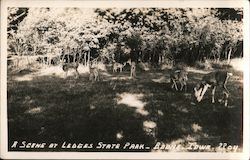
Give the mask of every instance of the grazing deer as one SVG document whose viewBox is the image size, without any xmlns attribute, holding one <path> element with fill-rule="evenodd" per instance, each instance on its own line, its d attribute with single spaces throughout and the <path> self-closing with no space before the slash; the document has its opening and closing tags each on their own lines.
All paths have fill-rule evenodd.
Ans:
<svg viewBox="0 0 250 160">
<path fill-rule="evenodd" d="M 132 78 L 136 77 L 136 63 L 135 62 L 131 62 L 131 70 L 130 77 Z"/>
<path fill-rule="evenodd" d="M 202 79 L 201 83 L 197 84 L 197 85 L 194 89 L 195 93 L 194 93 L 197 100 L 199 102 L 201 101 L 208 88 L 212 87 L 212 103 L 215 103 L 215 99 L 214 98 L 216 87 L 221 86 L 222 86 L 223 92 L 224 95 L 225 93 L 224 101 L 224 105 L 227 106 L 228 104 L 229 91 L 228 90 L 226 86 L 227 82 L 229 77 L 233 74 L 226 71 L 221 70 L 219 71 L 211 72 L 204 76 Z"/>
<path fill-rule="evenodd" d="M 69 70 L 74 70 L 77 76 L 78 79 L 79 77 L 79 73 L 77 69 L 78 69 L 79 65 L 79 63 L 75 62 L 71 63 L 64 63 L 62 66 L 62 68 L 65 73 L 65 76 L 66 78 Z"/>
<path fill-rule="evenodd" d="M 173 70 L 170 74 L 170 79 L 172 84 L 171 88 L 174 88 L 175 87 L 176 92 L 178 89 L 177 82 L 179 82 L 181 86 L 180 91 L 182 91 L 185 86 L 185 92 L 187 89 L 187 83 L 186 83 L 188 79 L 187 75 L 188 75 L 187 71 L 183 69 L 179 69 L 177 70 Z"/>
<path fill-rule="evenodd" d="M 113 67 L 113 72 L 117 72 L 119 68 L 120 73 L 121 71 L 122 73 L 123 68 L 126 64 L 127 63 L 120 64 L 122 63 L 114 62 Z"/>
<path fill-rule="evenodd" d="M 99 81 L 99 70 L 97 66 L 97 65 L 92 64 L 90 65 L 89 66 L 89 71 L 90 75 L 89 76 L 89 80 Z"/>
</svg>

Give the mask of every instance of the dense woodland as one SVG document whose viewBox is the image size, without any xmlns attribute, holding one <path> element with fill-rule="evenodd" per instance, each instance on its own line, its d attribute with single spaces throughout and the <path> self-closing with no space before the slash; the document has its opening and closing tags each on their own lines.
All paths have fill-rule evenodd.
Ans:
<svg viewBox="0 0 250 160">
<path fill-rule="evenodd" d="M 163 63 L 172 64 L 182 62 L 191 65 L 198 61 L 203 61 L 207 59 L 218 61 L 225 60 L 229 63 L 231 58 L 243 56 L 242 50 L 243 46 L 243 8 L 138 8 L 130 8 L 124 9 L 110 8 L 104 9 L 100 8 L 96 9 L 68 8 L 8 8 L 8 50 L 9 55 L 17 55 L 17 57 L 38 57 L 37 61 L 50 65 L 59 63 L 60 56 L 66 55 L 71 62 L 70 56 L 86 65 L 92 60 L 96 59 L 105 63 L 110 63 L 114 60 L 121 63 L 126 61 L 130 58 L 136 62 L 149 62 L 155 66 Z"/>
</svg>

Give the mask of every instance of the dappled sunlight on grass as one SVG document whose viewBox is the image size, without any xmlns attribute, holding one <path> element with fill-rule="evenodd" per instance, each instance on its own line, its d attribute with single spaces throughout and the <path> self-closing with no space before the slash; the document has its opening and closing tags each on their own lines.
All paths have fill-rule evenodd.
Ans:
<svg viewBox="0 0 250 160">
<path fill-rule="evenodd" d="M 161 83 L 165 83 L 166 79 L 165 76 L 163 76 L 161 77 L 152 79 L 153 82 Z"/>
<path fill-rule="evenodd" d="M 27 75 L 19 76 L 13 78 L 14 80 L 19 81 L 29 81 L 33 80 L 34 76 L 35 75 L 29 75 L 31 74 Z"/>
<path fill-rule="evenodd" d="M 243 71 L 244 69 L 244 64 L 245 64 L 243 59 L 241 58 L 234 58 L 236 59 L 231 59 L 230 65 L 236 70 L 239 71 Z"/>
<path fill-rule="evenodd" d="M 122 76 L 118 77 L 112 77 L 111 80 L 131 80 L 132 78 L 128 76 Z"/>
<path fill-rule="evenodd" d="M 36 78 L 44 76 L 54 76 L 60 78 L 66 78 L 65 76 L 65 72 L 63 71 L 62 66 L 58 66 L 42 67 L 42 68 L 35 72 L 29 74 L 19 75 L 15 75 L 13 78 L 14 80 L 19 81 L 30 81 Z M 85 66 L 81 65 L 79 65 L 78 70 L 79 74 L 88 74 L 89 72 L 89 68 Z M 76 74 L 75 70 L 71 69 L 73 70 L 69 70 L 67 74 L 67 77 L 76 76 Z M 104 67 L 101 68 L 105 69 Z"/>
<path fill-rule="evenodd" d="M 190 67 L 186 70 L 189 72 L 203 74 L 207 74 L 211 71 L 207 71 L 198 69 L 191 67 Z"/>
<path fill-rule="evenodd" d="M 120 104 L 125 104 L 131 107 L 134 107 L 139 109 L 143 109 L 145 105 L 145 103 L 144 103 L 140 100 L 143 96 L 143 94 L 135 94 L 127 93 L 123 93 L 117 96 L 119 96 L 119 99 L 117 103 Z"/>
<path fill-rule="evenodd" d="M 202 127 L 195 123 L 193 125 L 192 123 L 192 128 L 194 132 L 197 132 L 202 130 Z"/>
<path fill-rule="evenodd" d="M 56 67 L 41 68 L 37 70 L 17 72 L 9 72 L 8 83 L 8 121 L 10 128 L 9 134 L 12 138 L 9 143 L 16 139 L 22 139 L 47 142 L 64 140 L 80 142 L 79 141 L 122 143 L 126 142 L 139 143 L 143 143 L 153 147 L 157 141 L 169 145 L 179 145 L 185 147 L 191 142 L 196 142 L 201 145 L 208 144 L 216 147 L 220 141 L 241 145 L 241 127 L 242 85 L 239 80 L 242 80 L 242 76 L 234 77 L 230 78 L 228 89 L 230 90 L 232 99 L 229 103 L 231 107 L 225 108 L 216 102 L 216 107 L 211 104 L 210 97 L 211 92 L 205 97 L 204 101 L 194 106 L 190 104 L 193 93 L 193 86 L 204 76 L 203 72 L 198 70 L 190 73 L 187 92 L 177 91 L 172 90 L 170 84 L 168 84 L 169 76 L 168 70 L 153 70 L 148 72 L 138 71 L 137 77 L 134 79 L 129 78 L 129 71 L 114 73 L 110 70 L 100 69 L 101 79 L 99 82 L 90 82 L 88 78 L 89 72 L 88 67 L 79 66 L 80 79 L 63 78 L 64 72 L 60 66 Z M 22 78 L 30 78 L 30 81 L 15 81 L 15 77 Z M 163 152 L 173 152 L 180 151 L 173 148 L 169 150 L 153 150 Z M 191 152 L 194 150 L 186 150 Z"/>
<path fill-rule="evenodd" d="M 116 134 L 116 138 L 117 140 L 121 140 L 124 136 L 124 135 L 123 131 L 121 131 Z"/>
<path fill-rule="evenodd" d="M 159 116 L 163 116 L 165 114 L 160 110 L 157 111 L 157 112 Z"/>
<path fill-rule="evenodd" d="M 155 122 L 147 120 L 148 121 L 144 121 L 143 124 L 143 128 L 146 133 L 146 134 L 151 135 L 154 137 L 156 136 L 156 130 L 157 124 Z"/>
<path fill-rule="evenodd" d="M 136 112 L 142 115 L 146 116 L 150 113 L 149 112 L 143 109 L 136 109 Z"/>
<path fill-rule="evenodd" d="M 148 115 L 149 113 L 145 110 L 144 109 L 144 108 L 146 104 L 147 103 L 140 100 L 145 96 L 142 94 L 137 94 L 125 93 L 127 92 L 120 94 L 117 95 L 117 104 L 124 104 L 130 107 L 132 107 L 136 108 L 136 112 L 142 115 Z"/>
<path fill-rule="evenodd" d="M 40 107 L 37 107 L 30 109 L 26 111 L 25 112 L 25 113 L 32 114 L 37 114 L 42 112 L 42 108 Z"/>
<path fill-rule="evenodd" d="M 44 68 L 39 71 L 36 75 L 37 76 L 52 76 L 50 75 L 61 77 L 59 78 L 64 78 L 64 74 L 65 74 L 61 66 L 52 66 L 50 67 Z"/>
<path fill-rule="evenodd" d="M 157 125 L 155 122 L 151 121 L 144 121 L 143 124 L 144 128 L 148 128 L 152 129 L 156 127 Z"/>
</svg>

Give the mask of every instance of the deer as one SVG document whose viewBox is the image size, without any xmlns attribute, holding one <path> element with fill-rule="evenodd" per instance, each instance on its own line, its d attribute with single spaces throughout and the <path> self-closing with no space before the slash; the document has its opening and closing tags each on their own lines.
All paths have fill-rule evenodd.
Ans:
<svg viewBox="0 0 250 160">
<path fill-rule="evenodd" d="M 75 62 L 71 62 L 73 63 L 64 63 L 62 64 L 62 68 L 65 73 L 65 76 L 66 78 L 69 70 L 74 70 L 76 74 L 76 78 L 80 78 L 78 77 L 80 76 L 78 71 L 79 63 Z"/>
<path fill-rule="evenodd" d="M 131 66 L 130 77 L 132 78 L 136 77 L 136 63 L 135 62 L 131 62 Z"/>
<path fill-rule="evenodd" d="M 123 68 L 126 64 L 127 63 L 120 64 L 122 63 L 114 62 L 113 67 L 113 72 L 117 72 L 119 68 L 120 73 L 121 71 L 122 73 Z"/>
<path fill-rule="evenodd" d="M 187 88 L 187 82 L 188 78 L 187 76 L 188 74 L 186 70 L 182 69 L 178 69 L 176 70 L 172 70 L 172 72 L 170 74 L 170 81 L 172 85 L 171 84 L 171 88 L 175 88 L 176 91 L 178 91 L 177 81 L 178 82 L 179 82 L 181 86 L 180 89 L 181 92 L 183 89 L 184 88 L 186 92 Z"/>
<path fill-rule="evenodd" d="M 220 71 L 214 71 L 207 74 L 203 76 L 203 77 L 200 83 L 197 84 L 194 89 L 194 94 L 196 98 L 196 99 L 199 103 L 203 98 L 203 97 L 206 92 L 208 88 L 212 88 L 212 103 L 215 103 L 215 97 L 214 99 L 216 89 L 217 87 L 222 86 L 223 94 L 225 95 L 224 98 L 224 106 L 227 106 L 228 104 L 229 91 L 228 90 L 226 86 L 227 84 L 227 82 L 230 76 L 234 75 L 233 74 L 227 71 L 223 70 L 218 70 Z"/>
<path fill-rule="evenodd" d="M 92 80 L 96 81 L 99 81 L 99 70 L 97 66 L 97 64 L 90 64 L 89 67 L 89 74 L 90 72 L 89 78 L 90 82 L 91 80 L 94 81 Z"/>
</svg>

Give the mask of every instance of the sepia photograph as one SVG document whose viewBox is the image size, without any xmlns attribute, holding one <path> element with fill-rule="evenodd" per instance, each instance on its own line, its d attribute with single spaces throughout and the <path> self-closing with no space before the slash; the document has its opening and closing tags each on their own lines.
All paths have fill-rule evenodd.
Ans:
<svg viewBox="0 0 250 160">
<path fill-rule="evenodd" d="M 56 153 L 63 153 L 60 158 L 67 158 L 71 152 L 78 158 L 126 158 L 127 153 L 129 158 L 137 157 L 146 159 L 155 157 L 161 159 L 167 159 L 177 157 L 181 153 L 180 159 L 192 158 L 199 154 L 212 155 L 220 159 L 248 159 L 247 154 L 248 147 L 246 133 L 249 133 L 249 128 L 245 128 L 247 120 L 249 100 L 248 90 L 249 84 L 249 49 L 249 38 L 244 35 L 249 32 L 245 25 L 249 25 L 249 10 L 244 5 L 244 1 L 240 1 L 235 5 L 202 5 L 198 7 L 190 5 L 173 6 L 164 1 L 157 5 L 145 1 L 146 6 L 139 2 L 125 5 L 126 1 L 117 2 L 112 5 L 112 1 L 93 2 L 83 1 L 37 1 L 26 1 L 22 4 L 4 0 L 1 5 L 1 134 L 1 158 L 21 158 L 18 154 L 27 157 L 37 153 L 46 154 L 47 158 L 57 157 Z M 193 156 L 185 158 L 185 154 Z M 93 155 L 85 157 L 88 153 Z"/>
</svg>

